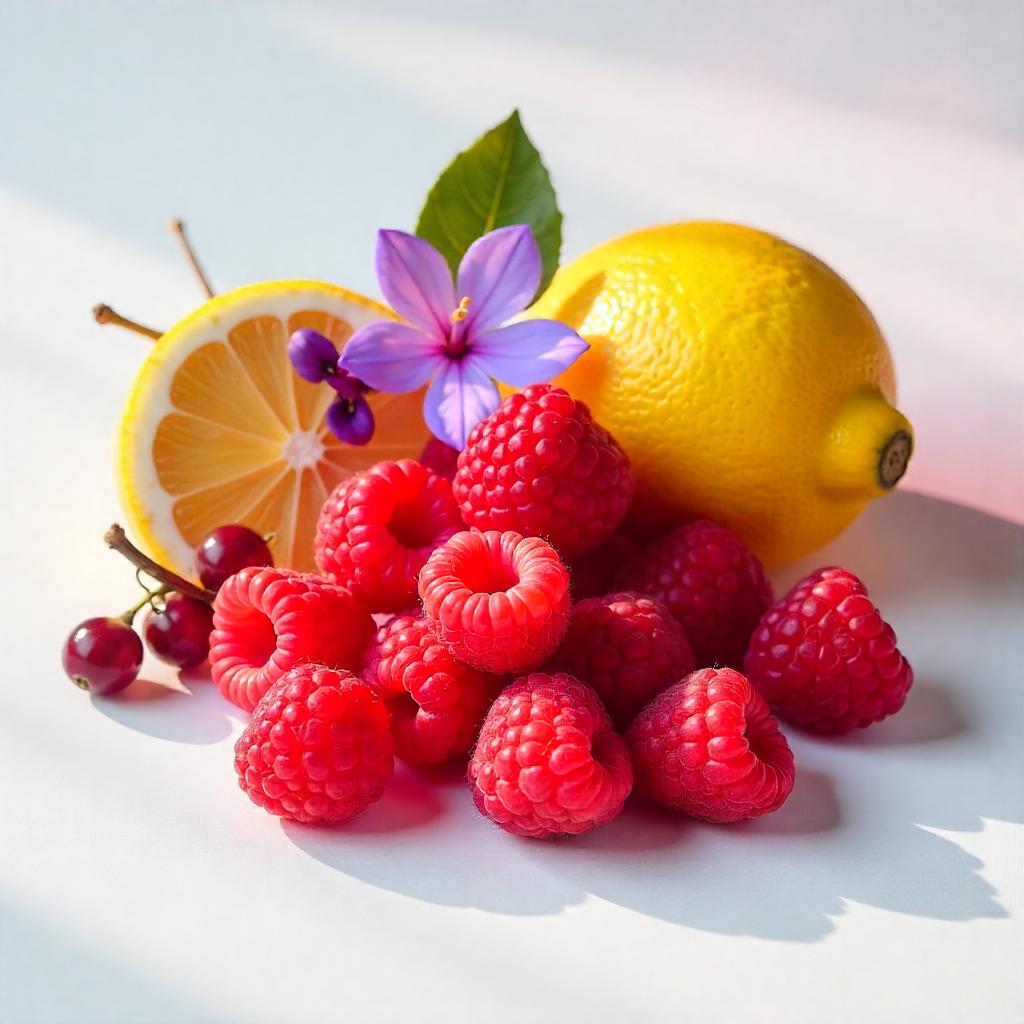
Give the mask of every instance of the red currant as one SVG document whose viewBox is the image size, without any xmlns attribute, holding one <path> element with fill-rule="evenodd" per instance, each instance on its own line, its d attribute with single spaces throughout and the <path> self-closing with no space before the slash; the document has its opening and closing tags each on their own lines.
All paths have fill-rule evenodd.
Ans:
<svg viewBox="0 0 1024 1024">
<path fill-rule="evenodd" d="M 213 623 L 212 607 L 207 603 L 175 592 L 167 595 L 162 607 L 151 607 L 143 622 L 143 636 L 152 653 L 162 660 L 183 668 L 190 668 L 199 664 L 207 657 L 209 649 L 209 638 Z"/>
<path fill-rule="evenodd" d="M 79 687 L 97 694 L 110 695 L 122 690 L 136 679 L 143 659 L 143 646 L 138 634 L 122 619 L 111 617 L 96 617 L 82 621 L 69 635 L 62 653 L 62 664 L 69 678 Z"/>
<path fill-rule="evenodd" d="M 266 540 L 256 532 L 242 525 L 233 524 L 218 527 L 205 537 L 196 548 L 195 557 L 196 568 L 203 586 L 211 590 L 217 590 L 223 582 L 244 568 L 250 566 L 273 566 L 273 558 Z"/>
</svg>

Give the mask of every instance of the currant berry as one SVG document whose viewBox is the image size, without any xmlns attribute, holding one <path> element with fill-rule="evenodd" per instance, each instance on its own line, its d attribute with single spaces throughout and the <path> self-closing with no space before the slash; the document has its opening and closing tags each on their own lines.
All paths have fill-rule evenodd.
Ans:
<svg viewBox="0 0 1024 1024">
<path fill-rule="evenodd" d="M 225 580 L 248 566 L 273 566 L 273 558 L 266 540 L 256 532 L 242 525 L 233 524 L 216 527 L 198 545 L 195 552 L 196 569 L 203 586 L 211 590 L 217 590 Z"/>
<path fill-rule="evenodd" d="M 152 606 L 143 623 L 143 635 L 146 643 L 155 656 L 181 668 L 191 668 L 201 663 L 208 655 L 210 634 L 213 624 L 213 609 L 208 603 L 176 593 L 168 594 L 161 607 Z"/>
<path fill-rule="evenodd" d="M 123 619 L 112 617 L 94 617 L 81 622 L 69 635 L 62 653 L 62 664 L 69 678 L 80 688 L 101 695 L 110 695 L 119 692 L 136 679 L 143 659 L 143 645 L 138 635 Z"/>
</svg>

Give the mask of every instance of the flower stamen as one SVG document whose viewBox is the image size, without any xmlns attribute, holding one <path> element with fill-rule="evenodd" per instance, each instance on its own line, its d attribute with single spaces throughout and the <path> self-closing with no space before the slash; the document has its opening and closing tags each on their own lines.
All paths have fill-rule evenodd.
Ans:
<svg viewBox="0 0 1024 1024">
<path fill-rule="evenodd" d="M 460 299 L 458 307 L 452 313 L 450 318 L 452 323 L 458 323 L 465 320 L 468 315 L 469 309 L 472 300 L 470 296 L 465 296 Z"/>
</svg>

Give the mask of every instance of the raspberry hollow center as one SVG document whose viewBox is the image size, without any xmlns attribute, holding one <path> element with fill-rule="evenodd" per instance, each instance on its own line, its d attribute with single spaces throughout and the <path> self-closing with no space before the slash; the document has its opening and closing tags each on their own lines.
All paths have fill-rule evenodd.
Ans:
<svg viewBox="0 0 1024 1024">
<path fill-rule="evenodd" d="M 243 621 L 236 622 L 234 630 L 238 655 L 255 668 L 261 668 L 270 660 L 277 648 L 277 634 L 271 619 L 259 610 L 251 608 Z"/>
<path fill-rule="evenodd" d="M 495 558 L 487 560 L 482 559 L 463 562 L 457 569 L 461 581 L 467 588 L 476 593 L 486 594 L 505 593 L 520 582 L 520 576 L 510 563 Z"/>
</svg>

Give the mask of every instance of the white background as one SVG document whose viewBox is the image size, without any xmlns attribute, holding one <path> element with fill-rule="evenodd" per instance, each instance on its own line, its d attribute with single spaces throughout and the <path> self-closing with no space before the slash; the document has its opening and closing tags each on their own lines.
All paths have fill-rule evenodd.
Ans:
<svg viewBox="0 0 1024 1024">
<path fill-rule="evenodd" d="M 181 3 L 1 3 L 0 8 L 0 370 L 5 675 L 0 691 L 0 1021 L 266 1021 L 373 1020 L 1018 1022 L 1022 1019 L 1024 591 L 1024 469 L 1022 465 L 1024 146 L 1024 10 L 1019 3 L 475 3 L 465 0 L 348 6 Z M 60 676 L 58 646 L 72 623 L 131 603 L 131 574 L 99 541 L 117 509 L 110 466 L 113 431 L 146 342 L 90 323 L 88 310 L 99 299 L 163 328 L 199 299 L 163 227 L 168 216 L 184 215 L 218 287 L 277 277 L 318 276 L 375 294 L 370 255 L 377 226 L 411 227 L 426 189 L 448 158 L 516 105 L 544 153 L 566 214 L 566 254 L 646 223 L 693 217 L 733 218 L 775 231 L 823 256 L 858 288 L 889 335 L 918 448 L 904 489 L 874 507 L 831 549 L 775 575 L 781 588 L 815 565 L 839 560 L 861 574 L 895 627 L 919 678 L 904 713 L 873 730 L 838 742 L 792 736 L 800 779 L 785 809 L 759 822 L 719 829 L 636 809 L 580 841 L 539 845 L 511 839 L 479 819 L 457 774 L 399 774 L 387 799 L 336 833 L 283 826 L 250 807 L 234 786 L 230 749 L 242 718 L 200 678 L 180 682 L 157 664 L 119 701 L 90 701 Z"/>
</svg>

